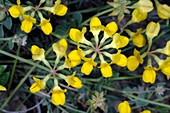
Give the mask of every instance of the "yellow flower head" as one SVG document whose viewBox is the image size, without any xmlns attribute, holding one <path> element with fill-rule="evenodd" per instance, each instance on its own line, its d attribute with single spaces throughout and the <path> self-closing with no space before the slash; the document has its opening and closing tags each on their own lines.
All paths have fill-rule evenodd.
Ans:
<svg viewBox="0 0 170 113">
<path fill-rule="evenodd" d="M 83 54 L 81 50 L 74 50 L 72 51 L 68 54 L 69 61 L 70 60 L 71 61 L 71 65 L 74 67 L 80 64 L 81 63 L 81 59 L 83 56 Z"/>
<path fill-rule="evenodd" d="M 40 25 L 39 25 L 44 33 L 47 35 L 49 35 L 52 31 L 53 28 L 52 27 L 51 23 L 49 21 L 51 20 L 47 20 L 44 18 L 42 18 L 41 21 Z"/>
<path fill-rule="evenodd" d="M 151 22 L 147 25 L 146 30 L 146 34 L 148 38 L 153 38 L 158 35 L 158 34 L 160 30 L 160 24 L 159 23 Z"/>
<path fill-rule="evenodd" d="M 112 44 L 112 47 L 117 49 L 122 48 L 126 46 L 128 44 L 129 40 L 126 36 L 122 36 L 118 33 L 117 33 L 113 36 L 113 40 L 111 44 Z"/>
<path fill-rule="evenodd" d="M 127 57 L 119 52 L 121 52 L 121 49 L 120 51 L 119 49 L 117 53 L 112 55 L 111 59 L 113 64 L 116 64 L 121 67 L 125 67 L 127 64 Z"/>
<path fill-rule="evenodd" d="M 134 71 L 139 65 L 139 63 L 142 64 L 143 63 L 143 59 L 140 55 L 140 52 L 135 49 L 134 50 L 134 56 L 132 56 L 128 57 L 127 62 L 127 67 L 130 71 Z"/>
<path fill-rule="evenodd" d="M 76 72 L 75 72 L 70 76 L 66 76 L 65 80 L 67 83 L 69 87 L 70 85 L 75 88 L 81 88 L 82 86 L 82 81 L 77 77 L 75 77 Z"/>
<path fill-rule="evenodd" d="M 52 103 L 55 105 L 64 105 L 65 104 L 65 100 L 66 96 L 65 98 L 65 92 L 68 90 L 63 90 L 58 86 L 56 86 L 51 90 L 52 94 Z"/>
<path fill-rule="evenodd" d="M 152 11 L 154 8 L 152 2 L 149 0 L 139 0 L 136 4 L 141 11 L 143 12 L 147 12 L 147 13 Z"/>
<path fill-rule="evenodd" d="M 156 72 L 155 71 L 156 69 L 150 66 L 148 66 L 144 68 L 144 72 L 143 73 L 142 78 L 144 82 L 153 84 L 155 82 L 156 78 Z"/>
<path fill-rule="evenodd" d="M 22 22 L 21 26 L 21 30 L 26 31 L 24 32 L 29 33 L 32 29 L 34 23 L 36 23 L 36 19 L 31 17 L 32 16 L 26 15 L 23 16 L 24 20 Z"/>
<path fill-rule="evenodd" d="M 17 0 L 17 5 L 14 5 L 10 7 L 8 11 L 9 11 L 10 15 L 14 18 L 18 18 L 19 16 L 24 14 L 24 8 L 20 6 L 20 0 Z"/>
<path fill-rule="evenodd" d="M 31 51 L 33 60 L 37 60 L 42 61 L 45 57 L 44 52 L 45 54 L 45 50 L 42 48 L 37 47 L 39 46 L 34 45 L 31 47 Z"/>
<path fill-rule="evenodd" d="M 123 101 L 125 102 L 121 102 L 118 106 L 118 109 L 119 113 L 131 113 L 131 109 L 129 104 L 128 101 Z"/>
<path fill-rule="evenodd" d="M 86 31 L 86 27 L 84 27 L 81 32 L 80 30 L 75 28 L 71 28 L 70 32 L 69 33 L 70 38 L 75 42 L 80 43 L 78 42 L 83 43 L 84 43 L 85 38 L 84 35 Z"/>
<path fill-rule="evenodd" d="M 130 19 L 134 22 L 137 22 L 138 23 L 146 19 L 147 17 L 147 12 L 143 12 L 139 9 L 138 8 L 134 9 L 134 11 L 132 13 L 132 19 Z"/>
<path fill-rule="evenodd" d="M 0 91 L 6 91 L 7 90 L 4 86 L 0 85 Z"/>
<path fill-rule="evenodd" d="M 99 65 L 101 66 L 99 67 L 101 72 L 103 76 L 103 77 L 107 78 L 112 76 L 112 69 L 110 65 L 111 64 L 106 63 L 108 62 L 103 62 Z"/>
<path fill-rule="evenodd" d="M 145 45 L 146 41 L 145 37 L 141 34 L 142 30 L 141 28 L 136 30 L 138 31 L 134 33 L 133 32 L 131 33 L 130 38 L 131 38 L 134 45 L 138 47 L 143 47 Z"/>
<path fill-rule="evenodd" d="M 85 75 L 89 75 L 92 71 L 93 70 L 93 66 L 96 66 L 98 64 L 91 58 L 84 58 L 85 61 L 81 68 L 81 72 L 85 74 Z"/>
<path fill-rule="evenodd" d="M 66 56 L 66 52 L 68 48 L 68 44 L 66 40 L 64 38 L 62 39 L 58 42 L 53 44 L 52 46 L 53 50 L 56 54 L 57 57 L 59 55 L 61 59 L 65 54 Z"/>
<path fill-rule="evenodd" d="M 99 35 L 100 31 L 104 29 L 104 27 L 101 23 L 100 19 L 97 17 L 93 17 L 90 22 L 90 30 L 93 34 L 95 36 Z"/>
<path fill-rule="evenodd" d="M 112 22 L 108 23 L 104 29 L 104 37 L 107 38 L 112 37 L 112 35 L 116 33 L 118 29 L 118 27 L 116 23 L 115 22 Z"/>
<path fill-rule="evenodd" d="M 170 39 L 166 44 L 166 45 L 161 52 L 162 53 L 167 55 L 170 56 Z"/>
<path fill-rule="evenodd" d="M 156 0 L 154 1 L 156 1 L 156 5 L 158 16 L 162 19 L 166 19 L 170 18 L 170 6 L 169 6 L 166 4 L 161 4 Z"/>
<path fill-rule="evenodd" d="M 145 110 L 141 112 L 139 113 L 151 113 L 151 111 L 149 110 Z"/>
<path fill-rule="evenodd" d="M 54 14 L 58 15 L 59 16 L 64 16 L 67 12 L 68 8 L 64 5 L 59 3 L 61 3 L 61 0 L 57 0 L 55 3 L 55 5 L 51 8 L 51 12 Z"/>
<path fill-rule="evenodd" d="M 43 89 L 45 89 L 46 82 L 43 80 L 41 80 L 35 77 L 33 77 L 34 83 L 31 85 L 30 90 L 31 93 L 35 93 Z"/>
</svg>

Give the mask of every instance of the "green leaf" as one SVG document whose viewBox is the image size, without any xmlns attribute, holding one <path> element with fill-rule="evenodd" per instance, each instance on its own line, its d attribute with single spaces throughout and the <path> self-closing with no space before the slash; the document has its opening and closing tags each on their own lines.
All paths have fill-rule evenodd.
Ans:
<svg viewBox="0 0 170 113">
<path fill-rule="evenodd" d="M 14 42 L 13 44 L 12 40 L 9 40 L 8 42 L 8 46 L 10 50 L 12 50 L 14 46 Z"/>
<path fill-rule="evenodd" d="M 78 12 L 73 14 L 73 18 L 75 19 L 77 25 L 79 26 L 81 24 L 82 20 L 82 14 Z"/>
<path fill-rule="evenodd" d="M 148 103 L 138 100 L 136 102 L 137 107 L 138 106 L 144 106 L 148 105 Z M 139 93 L 138 97 L 143 99 L 146 98 L 146 94 L 144 93 L 140 94 Z"/>
<path fill-rule="evenodd" d="M 0 85 L 5 85 L 8 80 L 10 75 L 8 74 L 10 73 L 2 73 L 4 74 L 0 74 Z"/>
<path fill-rule="evenodd" d="M 4 37 L 4 32 L 3 27 L 4 26 L 0 25 L 0 37 Z"/>
<path fill-rule="evenodd" d="M 12 25 L 12 21 L 11 17 L 7 17 L 3 24 L 4 24 L 4 25 L 9 31 L 11 29 Z"/>
<path fill-rule="evenodd" d="M 4 71 L 7 67 L 7 65 L 0 65 L 0 74 L 4 72 Z"/>
</svg>

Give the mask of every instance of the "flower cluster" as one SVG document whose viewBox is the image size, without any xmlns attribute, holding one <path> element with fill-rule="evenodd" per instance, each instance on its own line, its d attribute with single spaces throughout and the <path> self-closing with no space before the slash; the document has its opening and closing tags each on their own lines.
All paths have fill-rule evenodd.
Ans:
<svg viewBox="0 0 170 113">
<path fill-rule="evenodd" d="M 54 15 L 63 16 L 66 14 L 68 8 L 65 5 L 61 4 L 60 5 L 61 1 L 62 0 L 57 0 L 53 6 L 51 7 L 41 7 L 41 5 L 45 2 L 47 1 L 43 0 L 40 0 L 39 4 L 37 5 L 39 6 L 24 6 L 26 7 L 22 6 L 21 7 L 21 3 L 20 0 L 17 0 L 17 5 L 13 5 L 9 8 L 9 12 L 10 14 L 13 18 L 17 18 L 19 17 L 22 23 L 21 24 L 21 30 L 27 33 L 28 33 L 32 30 L 33 26 L 33 25 L 40 26 L 43 32 L 47 35 L 49 35 L 51 33 L 53 29 L 51 23 L 50 24 L 50 19 L 47 19 L 43 17 L 41 10 L 47 11 L 53 13 Z M 37 13 L 40 19 L 40 23 L 38 24 L 36 17 L 36 13 Z"/>
<path fill-rule="evenodd" d="M 85 27 L 84 27 L 81 32 L 79 29 L 73 28 L 70 29 L 69 35 L 72 40 L 78 44 L 77 49 L 72 51 L 68 54 L 68 56 L 72 64 L 72 65 L 76 66 L 80 64 L 82 59 L 84 62 L 81 68 L 81 72 L 85 74 L 85 75 L 89 75 L 92 71 L 94 66 L 95 67 L 96 66 L 101 69 L 100 70 L 103 76 L 107 78 L 107 77 L 111 77 L 113 75 L 112 72 L 111 64 L 115 64 L 119 66 L 124 67 L 127 65 L 127 59 L 125 55 L 121 54 L 121 48 L 125 47 L 128 44 L 129 40 L 126 36 L 121 35 L 118 33 L 116 33 L 118 29 L 118 27 L 116 23 L 115 22 L 111 22 L 109 23 L 105 26 L 102 25 L 100 19 L 97 17 L 93 17 L 90 22 L 90 31 L 93 35 L 93 37 L 91 41 L 87 40 L 84 35 L 85 35 L 86 31 L 87 31 Z M 107 51 L 110 49 L 114 49 L 118 51 L 115 53 Z M 106 61 L 104 57 L 108 57 L 109 58 L 111 62 Z M 101 37 L 100 33 L 102 30 L 103 34 Z M 99 66 L 97 66 L 98 62 L 99 62 Z"/>
<path fill-rule="evenodd" d="M 53 69 L 50 64 L 45 58 L 45 50 L 42 48 L 37 47 L 39 46 L 33 45 L 31 48 L 32 55 L 32 59 L 35 60 L 41 61 L 50 69 L 50 73 L 46 76 L 45 75 L 44 79 L 39 79 L 35 77 L 33 77 L 34 82 L 30 88 L 30 92 L 35 93 L 41 90 L 45 89 L 46 83 L 51 77 L 52 75 L 54 79 L 54 86 L 52 90 L 51 89 L 52 97 L 52 103 L 56 105 L 64 105 L 65 101 L 65 92 L 68 90 L 64 89 L 65 90 L 61 89 L 61 88 L 58 83 L 58 77 L 65 80 L 65 82 L 69 85 L 67 86 L 71 86 L 75 88 L 81 88 L 82 86 L 82 82 L 79 78 L 75 76 L 76 74 L 76 72 L 73 72 L 73 74 L 68 76 L 64 75 L 61 70 L 65 69 L 66 68 L 71 68 L 71 66 L 70 62 L 69 62 L 67 57 L 66 52 L 68 48 L 68 44 L 66 40 L 65 39 L 61 39 L 60 41 L 53 44 L 52 47 L 53 50 L 56 54 L 56 58 L 55 63 Z M 65 61 L 64 64 L 60 65 L 58 65 L 62 57 L 65 57 Z"/>
</svg>

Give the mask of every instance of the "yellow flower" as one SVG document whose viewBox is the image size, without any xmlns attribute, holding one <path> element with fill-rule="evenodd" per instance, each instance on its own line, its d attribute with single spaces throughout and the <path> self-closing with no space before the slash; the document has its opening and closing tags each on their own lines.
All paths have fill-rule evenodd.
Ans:
<svg viewBox="0 0 170 113">
<path fill-rule="evenodd" d="M 61 3 L 61 0 L 57 0 L 55 3 L 55 5 L 51 8 L 51 12 L 54 14 L 58 15 L 59 16 L 64 16 L 67 12 L 68 8 L 64 5 L 59 3 Z"/>
<path fill-rule="evenodd" d="M 12 17 L 14 18 L 18 18 L 19 16 L 24 14 L 24 8 L 20 6 L 20 0 L 17 0 L 17 5 L 14 5 L 9 8 L 9 12 Z"/>
<path fill-rule="evenodd" d="M 86 31 L 86 27 L 83 27 L 82 31 L 80 31 L 80 30 L 75 28 L 71 28 L 70 32 L 69 33 L 70 38 L 75 42 L 80 43 L 78 42 L 84 43 L 85 39 L 84 35 Z"/>
<path fill-rule="evenodd" d="M 37 47 L 39 46 L 34 45 L 31 47 L 31 51 L 33 60 L 37 60 L 42 61 L 45 57 L 44 52 L 45 54 L 45 50 L 42 48 Z"/>
<path fill-rule="evenodd" d="M 104 29 L 104 27 L 101 23 L 100 19 L 97 17 L 93 17 L 90 22 L 90 30 L 94 36 L 95 36 L 99 35 L 100 31 Z"/>
<path fill-rule="evenodd" d="M 153 84 L 155 82 L 156 78 L 156 72 L 155 71 L 156 69 L 150 66 L 146 66 L 144 69 L 144 71 L 142 77 L 142 78 L 144 82 Z"/>
<path fill-rule="evenodd" d="M 112 35 L 116 33 L 118 29 L 118 27 L 116 23 L 115 22 L 112 22 L 108 23 L 104 29 L 104 37 L 107 38 L 112 37 Z"/>
<path fill-rule="evenodd" d="M 132 13 L 132 19 L 130 19 L 134 22 L 137 22 L 138 23 L 146 19 L 147 17 L 147 12 L 143 12 L 139 9 L 138 8 L 134 9 L 134 11 Z"/>
<path fill-rule="evenodd" d="M 170 56 L 170 39 L 166 44 L 166 45 L 161 51 L 161 53 L 165 54 L 169 56 Z"/>
<path fill-rule="evenodd" d="M 141 112 L 139 113 L 151 113 L 151 111 L 149 110 L 145 110 Z"/>
<path fill-rule="evenodd" d="M 147 25 L 146 30 L 146 34 L 148 38 L 153 38 L 158 35 L 158 34 L 160 30 L 160 24 L 159 23 L 151 22 Z"/>
<path fill-rule="evenodd" d="M 65 80 L 67 83 L 69 87 L 70 85 L 75 88 L 81 88 L 82 86 L 82 81 L 77 77 L 75 77 L 76 72 L 75 72 L 70 76 L 66 76 Z"/>
<path fill-rule="evenodd" d="M 24 20 L 22 22 L 21 26 L 21 30 L 26 31 L 24 32 L 28 33 L 32 30 L 33 24 L 34 23 L 36 23 L 36 19 L 31 17 L 32 16 L 26 15 L 23 16 Z"/>
<path fill-rule="evenodd" d="M 51 20 L 47 20 L 44 18 L 42 18 L 41 21 L 40 25 L 39 25 L 44 33 L 47 35 L 49 35 L 52 31 L 53 28 L 52 27 L 51 23 L 49 21 Z"/>
<path fill-rule="evenodd" d="M 143 12 L 147 12 L 147 13 L 152 11 L 154 8 L 152 2 L 149 0 L 139 0 L 136 4 L 141 11 Z"/>
<path fill-rule="evenodd" d="M 130 71 L 134 71 L 139 65 L 139 63 L 142 64 L 143 63 L 143 59 L 140 55 L 140 52 L 135 49 L 134 50 L 134 56 L 132 56 L 128 57 L 127 62 L 127 67 Z"/>
<path fill-rule="evenodd" d="M 141 28 L 136 30 L 138 31 L 136 32 L 135 33 L 130 31 L 131 30 L 128 30 L 128 34 L 129 34 L 131 39 L 132 39 L 133 44 L 138 47 L 143 47 L 145 45 L 146 41 L 145 37 L 141 34 L 142 30 Z"/>
<path fill-rule="evenodd" d="M 103 62 L 99 65 L 101 66 L 99 67 L 101 72 L 103 76 L 103 77 L 107 78 L 112 76 L 112 69 L 110 65 L 111 64 L 106 63 L 108 62 Z"/>
<path fill-rule="evenodd" d="M 126 46 L 128 44 L 129 40 L 126 36 L 122 36 L 118 33 L 116 33 L 113 37 L 113 41 L 111 43 L 112 47 L 117 49 L 122 48 Z"/>
<path fill-rule="evenodd" d="M 66 40 L 64 38 L 62 39 L 58 42 L 53 44 L 52 46 L 53 50 L 56 54 L 57 57 L 59 55 L 61 59 L 65 54 L 66 56 L 66 52 L 68 48 L 68 44 Z"/>
<path fill-rule="evenodd" d="M 119 49 L 117 53 L 112 55 L 111 59 L 113 64 L 116 64 L 121 67 L 125 67 L 127 64 L 127 57 L 119 52 L 121 52 Z"/>
<path fill-rule="evenodd" d="M 159 69 L 161 69 L 162 73 L 163 73 L 168 77 L 170 77 L 170 70 L 169 72 L 170 68 L 170 57 L 167 57 L 167 59 L 162 61 L 163 62 L 159 65 Z"/>
<path fill-rule="evenodd" d="M 166 19 L 170 18 L 170 6 L 169 6 L 166 4 L 161 4 L 156 0 L 155 0 L 156 4 L 157 11 L 158 15 L 161 19 Z"/>
<path fill-rule="evenodd" d="M 119 113 L 131 113 L 131 109 L 129 104 L 128 101 L 123 101 L 125 102 L 121 102 L 118 106 L 118 109 Z"/>
<path fill-rule="evenodd" d="M 74 67 L 80 64 L 81 63 L 82 53 L 80 50 L 75 50 L 71 51 L 68 55 L 68 57 L 71 62 L 70 62 L 72 66 L 73 67 Z"/>
<path fill-rule="evenodd" d="M 98 64 L 93 60 L 95 59 L 89 58 L 84 58 L 85 61 L 81 68 L 81 72 L 85 74 L 85 75 L 89 75 L 93 69 L 93 66 L 96 66 Z"/>
<path fill-rule="evenodd" d="M 7 90 L 4 86 L 0 85 L 0 91 L 6 91 Z"/>
<path fill-rule="evenodd" d="M 58 86 L 56 86 L 51 90 L 52 94 L 52 98 L 51 96 L 52 100 L 52 103 L 55 105 L 64 105 L 65 104 L 65 100 L 66 96 L 65 98 L 65 92 L 68 90 L 63 90 Z"/>
<path fill-rule="evenodd" d="M 30 92 L 35 93 L 43 89 L 45 89 L 46 82 L 43 80 L 41 80 L 35 77 L 33 77 L 34 82 L 31 86 L 30 88 Z"/>
</svg>

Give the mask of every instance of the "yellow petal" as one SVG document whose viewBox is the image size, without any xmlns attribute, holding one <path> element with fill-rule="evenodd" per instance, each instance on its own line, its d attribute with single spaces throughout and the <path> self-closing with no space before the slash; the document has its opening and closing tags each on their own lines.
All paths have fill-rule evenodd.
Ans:
<svg viewBox="0 0 170 113">
<path fill-rule="evenodd" d="M 118 105 L 118 109 L 119 113 L 131 113 L 131 109 L 129 103 L 127 101 L 123 101 L 125 102 L 122 102 Z"/>
<path fill-rule="evenodd" d="M 4 86 L 0 85 L 0 91 L 6 91 L 7 90 Z"/>
<path fill-rule="evenodd" d="M 129 40 L 127 37 L 123 36 L 122 36 L 118 33 L 117 33 L 113 36 L 112 47 L 118 49 L 124 47 L 128 44 Z"/>
<path fill-rule="evenodd" d="M 9 10 L 8 10 L 10 14 L 13 18 L 17 18 L 24 13 L 24 9 L 22 7 L 15 5 L 11 7 L 10 6 Z"/>
<path fill-rule="evenodd" d="M 166 45 L 161 52 L 162 53 L 167 55 L 170 56 L 170 39 L 166 44 Z"/>
<path fill-rule="evenodd" d="M 107 78 L 112 76 L 112 69 L 110 65 L 111 64 L 105 63 L 101 63 L 100 67 L 99 67 L 103 76 L 103 77 Z"/>
<path fill-rule="evenodd" d="M 41 90 L 41 89 L 38 85 L 37 83 L 33 83 L 30 88 L 30 92 L 33 93 L 35 93 Z"/>
<path fill-rule="evenodd" d="M 110 37 L 114 34 L 115 34 L 118 29 L 118 27 L 116 23 L 114 22 L 109 22 L 111 23 L 107 24 L 104 30 L 104 37 L 106 38 Z"/>
<path fill-rule="evenodd" d="M 51 20 L 42 19 L 40 25 L 43 32 L 47 35 L 49 35 L 52 31 L 52 26 L 50 22 L 49 21 Z"/>
<path fill-rule="evenodd" d="M 158 35 L 158 34 L 160 30 L 160 24 L 159 23 L 151 22 L 147 25 L 146 30 L 146 34 L 148 38 L 153 38 Z"/>
<path fill-rule="evenodd" d="M 166 19 L 170 18 L 170 6 L 169 6 L 166 4 L 160 4 L 157 6 L 157 10 L 158 16 L 162 19 Z"/>
<path fill-rule="evenodd" d="M 143 12 L 147 12 L 147 13 L 152 11 L 154 8 L 152 2 L 149 0 L 139 0 L 139 2 L 137 2 L 138 8 Z"/>
<path fill-rule="evenodd" d="M 59 16 L 64 16 L 67 12 L 68 8 L 64 5 L 60 4 L 58 7 L 58 10 L 55 11 L 55 14 Z"/>
<path fill-rule="evenodd" d="M 69 33 L 70 38 L 75 42 L 82 42 L 83 39 L 82 34 L 80 30 L 75 28 L 71 28 L 70 32 Z"/>
<path fill-rule="evenodd" d="M 130 71 L 134 71 L 139 65 L 139 63 L 138 59 L 134 56 L 130 56 L 129 58 L 128 56 L 127 63 L 127 67 Z"/>
<path fill-rule="evenodd" d="M 43 61 L 41 60 L 45 58 L 44 52 L 45 54 L 45 50 L 42 48 L 37 47 L 39 46 L 34 45 L 31 47 L 31 51 L 33 60 L 36 60 Z"/>
<path fill-rule="evenodd" d="M 140 9 L 135 9 L 132 13 L 132 19 L 130 19 L 134 22 L 137 22 L 138 23 L 146 19 L 147 17 L 147 13 L 145 12 L 140 11 Z"/>
<path fill-rule="evenodd" d="M 71 65 L 74 67 L 80 64 L 81 62 L 81 52 L 78 50 L 74 50 L 72 51 L 68 54 L 69 61 L 70 60 L 71 61 Z"/>
<path fill-rule="evenodd" d="M 147 66 L 149 67 L 145 67 L 144 70 L 142 77 L 142 78 L 144 82 L 153 84 L 155 82 L 156 78 L 156 73 L 153 67 Z"/>
<path fill-rule="evenodd" d="M 116 64 L 121 67 L 125 67 L 127 64 L 127 57 L 125 55 L 121 54 L 120 54 L 116 57 L 120 57 L 118 59 L 120 60 L 117 60 Z"/>
<path fill-rule="evenodd" d="M 26 31 L 24 32 L 28 33 L 32 30 L 33 24 L 33 23 L 27 20 L 24 20 L 21 25 L 21 30 Z"/>
<path fill-rule="evenodd" d="M 89 75 L 92 71 L 93 70 L 93 66 L 90 62 L 85 62 L 82 66 L 81 68 L 81 72 L 85 74 L 85 75 Z"/>
<path fill-rule="evenodd" d="M 139 63 L 143 64 L 143 60 L 142 56 L 141 56 L 139 51 L 135 49 L 134 50 L 134 55 L 137 59 Z"/>
<path fill-rule="evenodd" d="M 149 110 L 145 110 L 142 112 L 139 113 L 151 113 L 151 111 Z"/>
<path fill-rule="evenodd" d="M 131 38 L 134 45 L 138 47 L 142 47 L 146 44 L 146 40 L 145 37 L 141 34 L 141 30 L 143 29 L 138 29 L 136 33 L 132 33 Z"/>
<path fill-rule="evenodd" d="M 104 29 L 104 26 L 102 26 L 101 22 L 98 17 L 93 17 L 90 22 L 90 30 L 93 34 L 94 36 L 99 35 L 100 31 Z"/>
<path fill-rule="evenodd" d="M 64 105 L 65 103 L 65 98 L 66 100 L 65 94 L 66 90 L 62 90 L 59 86 L 55 86 L 51 92 L 52 92 L 52 97 L 51 95 L 52 101 L 52 103 L 55 105 Z"/>
</svg>

